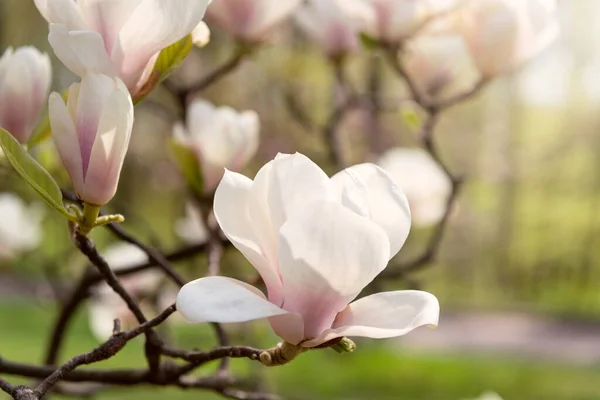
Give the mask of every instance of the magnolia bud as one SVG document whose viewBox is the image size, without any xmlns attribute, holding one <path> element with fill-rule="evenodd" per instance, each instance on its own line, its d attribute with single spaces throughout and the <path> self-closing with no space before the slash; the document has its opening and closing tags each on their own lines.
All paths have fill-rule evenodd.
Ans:
<svg viewBox="0 0 600 400">
<path fill-rule="evenodd" d="M 205 190 L 210 191 L 214 190 L 223 176 L 225 168 L 238 172 L 254 155 L 258 149 L 260 123 L 257 114 L 253 111 L 238 112 L 229 107 L 216 107 L 210 103 L 202 100 L 195 100 L 188 108 L 187 128 L 178 123 L 174 128 L 175 140 L 190 149 L 196 156 L 202 167 Z"/>
<path fill-rule="evenodd" d="M 559 32 L 559 26 L 555 14 L 556 5 L 554 0 L 473 0 L 462 10 L 461 30 L 474 61 L 483 77 L 488 78 L 514 70 L 526 61 L 536 56 L 555 40 Z"/>
<path fill-rule="evenodd" d="M 359 46 L 358 34 L 355 25 L 352 20 L 345 15 L 335 1 L 331 0 L 313 0 L 300 9 L 296 15 L 296 19 L 299 24 L 306 32 L 310 36 L 321 44 L 326 54 L 331 57 L 336 58 L 356 50 Z"/>
<path fill-rule="evenodd" d="M 251 43 L 261 42 L 278 24 L 291 15 L 296 8 L 301 4 L 301 0 L 219 0 L 212 3 L 207 10 L 207 14 L 211 21 L 229 34 L 240 40 Z"/>
<path fill-rule="evenodd" d="M 92 205 L 103 205 L 110 201 L 116 192 L 120 173 L 131 135 L 133 120 L 133 104 L 127 88 L 120 79 L 98 74 L 89 73 L 83 77 L 81 83 L 73 84 L 69 90 L 68 100 L 66 105 L 58 93 L 51 93 L 49 104 L 50 120 L 54 141 L 64 165 L 71 178 L 76 192 L 80 199 Z"/>
<path fill-rule="evenodd" d="M 8 48 L 0 59 L 0 126 L 8 131 L 22 144 L 26 144 L 30 137 L 44 109 L 51 83 L 51 66 L 49 58 L 46 54 L 41 53 L 33 47 L 20 47 L 15 52 L 12 48 Z"/>
</svg>

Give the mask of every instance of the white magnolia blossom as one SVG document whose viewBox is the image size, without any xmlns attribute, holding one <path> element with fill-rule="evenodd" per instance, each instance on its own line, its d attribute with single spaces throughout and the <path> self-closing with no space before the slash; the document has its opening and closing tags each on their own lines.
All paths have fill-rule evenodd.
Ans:
<svg viewBox="0 0 600 400">
<path fill-rule="evenodd" d="M 207 241 L 209 236 L 201 215 L 197 207 L 193 203 L 188 203 L 186 206 L 186 213 L 185 217 L 177 221 L 175 228 L 177 235 L 186 242 L 193 244 L 203 243 Z"/>
<path fill-rule="evenodd" d="M 132 100 L 126 87 L 120 79 L 92 73 L 83 76 L 81 83 L 73 84 L 69 89 L 67 105 L 59 93 L 53 92 L 50 97 L 49 104 L 50 121 L 54 141 L 61 159 L 73 183 L 75 191 L 81 200 L 94 205 L 103 205 L 109 202 L 116 192 L 122 166 L 129 144 L 133 123 L 133 107 Z"/>
<path fill-rule="evenodd" d="M 338 5 L 335 0 L 311 0 L 301 7 L 296 14 L 296 19 L 298 23 L 307 34 L 320 43 L 327 55 L 331 57 L 339 57 L 352 52 L 358 49 L 360 44 L 358 34 L 355 23 L 344 13 Z"/>
<path fill-rule="evenodd" d="M 297 7 L 301 4 L 302 0 L 214 0 L 208 8 L 207 14 L 211 22 L 213 22 L 225 31 L 237 39 L 252 43 L 262 42 L 278 25 L 291 16 Z"/>
<path fill-rule="evenodd" d="M 414 148 L 396 148 L 389 150 L 380 157 L 377 164 L 386 171 L 397 186 L 401 188 L 406 195 L 411 208 L 412 221 L 415 226 L 428 226 L 440 222 L 446 211 L 447 201 L 452 189 L 451 182 L 440 166 L 436 163 L 425 150 Z"/>
<path fill-rule="evenodd" d="M 448 92 L 454 92 L 460 90 L 456 87 L 463 87 L 466 81 L 471 84 L 470 76 L 477 76 L 477 71 L 473 67 L 470 57 L 463 38 L 459 35 L 445 34 L 441 35 L 435 34 L 423 34 L 413 39 L 402 54 L 402 60 L 408 73 L 412 77 L 420 92 L 433 99 L 441 97 Z"/>
<path fill-rule="evenodd" d="M 26 144 L 34 130 L 40 118 L 47 100 L 52 78 L 52 70 L 48 55 L 40 52 L 34 47 L 27 46 L 16 49 L 8 48 L 0 59 L 0 126 L 8 131 L 22 144 Z"/>
<path fill-rule="evenodd" d="M 149 78 L 157 57 L 161 50 L 190 34 L 200 24 L 210 0 L 108 0 L 35 0 L 35 4 L 42 15 L 50 24 L 49 41 L 58 58 L 75 74 L 82 78 L 88 71 L 121 78 L 133 95 L 137 94 Z"/>
<path fill-rule="evenodd" d="M 43 216 L 43 209 L 37 204 L 29 206 L 22 201 L 18 196 L 12 193 L 0 193 L 0 260 L 14 257 L 20 253 L 34 249 L 39 245 L 42 239 L 42 229 L 41 224 Z"/>
<path fill-rule="evenodd" d="M 258 150 L 260 123 L 258 115 L 253 111 L 238 112 L 230 107 L 217 107 L 206 101 L 197 98 L 188 107 L 186 126 L 180 123 L 174 125 L 174 137 L 176 141 L 192 150 L 201 164 L 205 189 L 210 192 L 215 189 L 223 175 L 225 168 L 236 171 L 242 169 Z"/>
<path fill-rule="evenodd" d="M 94 294 L 89 303 L 89 322 L 91 331 L 98 340 L 102 342 L 108 339 L 112 334 L 115 319 L 119 319 L 123 327 L 135 326 L 136 322 L 135 318 L 125 303 L 105 282 L 95 288 Z M 111 246 L 101 253 L 113 271 L 149 262 L 148 257 L 139 247 L 122 242 Z M 121 285 L 136 299 L 140 300 L 144 297 L 154 294 L 162 279 L 162 274 L 156 270 L 147 270 L 133 275 L 120 278 Z"/>
<path fill-rule="evenodd" d="M 361 31 L 374 38 L 389 44 L 398 44 L 411 36 L 428 22 L 445 11 L 449 10 L 459 2 L 458 0 L 335 0 L 343 11 L 358 24 Z"/>
<path fill-rule="evenodd" d="M 528 60 L 536 56 L 551 44 L 559 35 L 559 25 L 556 15 L 556 0 L 471 0 L 462 10 L 460 26 L 474 61 L 483 77 L 487 78 L 512 71 Z"/>
<path fill-rule="evenodd" d="M 227 171 L 216 192 L 214 210 L 217 220 L 225 235 L 246 257 L 258 271 L 267 287 L 268 299 L 256 288 L 240 281 L 224 277 L 207 277 L 189 283 L 182 288 L 177 299 L 177 309 L 189 322 L 242 322 L 266 317 L 276 333 L 288 343 L 312 348 L 335 338 L 346 336 L 360 336 L 383 338 L 402 335 L 422 325 L 437 325 L 440 305 L 434 295 L 419 291 L 400 291 L 379 293 L 354 301 L 363 288 L 377 276 L 404 244 L 410 228 L 410 211 L 405 197 L 383 170 L 372 164 L 358 165 L 340 172 L 330 179 L 317 165 L 301 154 L 289 155 L 280 154 L 260 170 L 253 181 L 242 175 Z"/>
</svg>

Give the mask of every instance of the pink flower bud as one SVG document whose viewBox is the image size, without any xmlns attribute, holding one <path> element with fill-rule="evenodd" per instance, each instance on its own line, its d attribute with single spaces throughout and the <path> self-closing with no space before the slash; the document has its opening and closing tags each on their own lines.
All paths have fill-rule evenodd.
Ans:
<svg viewBox="0 0 600 400">
<path fill-rule="evenodd" d="M 66 105 L 59 94 L 55 92 L 50 95 L 49 106 L 50 120 L 54 141 L 64 165 L 71 178 L 76 192 L 80 199 L 94 205 L 103 205 L 110 201 L 116 192 L 120 173 L 131 135 L 134 113 L 132 101 L 127 88 L 121 80 L 103 75 L 90 73 L 83 77 L 81 83 L 73 84 L 69 90 L 68 100 Z"/>
<path fill-rule="evenodd" d="M 193 151 L 202 167 L 205 189 L 212 192 L 219 183 L 226 169 L 240 171 L 255 154 L 258 148 L 260 123 L 258 116 L 254 111 L 248 111 L 238 112 L 229 107 L 216 107 L 212 104 L 203 100 L 196 100 L 188 107 L 187 126 L 178 123 L 174 128 L 174 138 L 181 144 L 188 147 Z"/>
<path fill-rule="evenodd" d="M 48 56 L 40 52 L 33 47 L 22 47 L 13 52 L 13 48 L 8 48 L 0 59 L 0 126 L 8 131 L 22 144 L 27 143 L 44 109 L 51 83 L 51 65 Z"/>
<path fill-rule="evenodd" d="M 457 0 L 335 0 L 345 13 L 355 21 L 363 32 L 380 41 L 392 44 L 398 44 L 411 36 L 433 18 L 441 13 L 450 9 L 456 5 Z"/>
<path fill-rule="evenodd" d="M 216 0 L 207 8 L 207 14 L 211 22 L 213 22 L 229 34 L 240 40 L 252 43 L 263 41 L 268 34 L 280 23 L 292 14 L 292 12 L 300 5 L 301 0 Z"/>
<path fill-rule="evenodd" d="M 339 57 L 358 49 L 359 45 L 358 32 L 355 25 L 352 20 L 345 15 L 334 0 L 313 0 L 300 9 L 296 15 L 297 22 L 306 32 L 310 36 L 322 45 L 327 55 L 331 57 Z"/>
</svg>

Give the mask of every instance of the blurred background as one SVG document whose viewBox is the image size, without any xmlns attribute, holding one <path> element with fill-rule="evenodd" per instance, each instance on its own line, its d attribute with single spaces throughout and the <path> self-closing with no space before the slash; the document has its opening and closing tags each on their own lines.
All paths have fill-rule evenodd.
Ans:
<svg viewBox="0 0 600 400">
<path fill-rule="evenodd" d="M 384 281 L 383 288 L 417 287 L 439 296 L 442 310 L 439 329 L 432 331 L 422 328 L 402 338 L 378 341 L 359 341 L 356 353 L 340 355 L 330 350 L 305 354 L 288 366 L 266 370 L 246 360 L 234 361 L 234 369 L 250 375 L 266 390 L 296 399 L 365 399 L 450 400 L 473 399 L 487 391 L 496 392 L 506 400 L 600 400 L 600 135 L 600 26 L 596 20 L 600 12 L 599 0 L 559 1 L 561 35 L 553 45 L 514 74 L 498 77 L 477 96 L 443 113 L 436 135 L 442 156 L 452 171 L 467 178 L 445 232 L 437 260 L 405 278 Z M 240 110 L 255 109 L 261 118 L 261 148 L 244 172 L 250 177 L 278 152 L 303 152 L 331 174 L 337 170 L 329 161 L 321 132 L 302 125 L 290 106 L 290 95 L 314 121 L 324 121 L 332 105 L 333 72 L 319 48 L 292 23 L 282 25 L 273 39 L 245 60 L 235 71 L 200 94 L 202 98 Z M 0 260 L 0 356 L 26 362 L 42 362 L 46 338 L 58 309 L 58 298 L 72 286 L 86 262 L 70 242 L 63 218 L 38 202 L 34 193 L 4 163 L 0 169 L 0 192 L 15 192 L 39 212 L 43 228 L 39 247 Z M 166 252 L 185 244 L 176 229 L 187 217 L 185 209 L 189 193 L 165 145 L 181 112 L 167 91 L 159 88 L 136 109 L 136 125 L 118 193 L 108 209 L 126 215 L 125 229 Z M 374 69 L 380 81 L 380 95 L 393 105 L 378 117 L 378 133 L 368 129 L 368 116 L 363 109 L 349 114 L 340 128 L 346 166 L 373 159 L 390 147 L 416 145 L 415 130 L 407 120 L 408 96 L 403 85 L 380 59 L 365 50 L 349 57 L 348 80 L 360 91 L 369 91 Z M 0 0 L 0 50 L 31 44 L 52 56 L 54 71 L 53 90 L 63 91 L 75 79 L 55 58 L 47 42 L 47 26 L 30 0 Z M 209 46 L 194 51 L 171 80 L 176 86 L 192 82 L 220 66 L 234 52 L 234 44 L 227 35 L 215 27 Z M 108 390 L 93 397 L 100 399 L 159 399 L 214 398 L 209 393 L 137 388 Z M 82 308 L 69 332 L 63 358 L 86 351 L 99 342 L 88 325 L 88 308 Z M 229 327 L 235 345 L 272 346 L 277 340 L 264 322 Z M 172 330 L 183 346 L 207 348 L 215 344 L 209 327 L 178 324 Z M 400 262 L 422 253 L 432 230 L 416 227 L 399 257 Z M 223 261 L 223 274 L 250 277 L 253 269 L 234 249 L 228 249 Z M 65 188 L 69 183 L 49 143 L 33 151 Z M 101 366 L 143 365 L 140 342 Z M 206 258 L 202 255 L 176 265 L 191 279 L 206 274 Z M 100 229 L 92 235 L 99 248 L 109 248 L 112 238 Z"/>
</svg>

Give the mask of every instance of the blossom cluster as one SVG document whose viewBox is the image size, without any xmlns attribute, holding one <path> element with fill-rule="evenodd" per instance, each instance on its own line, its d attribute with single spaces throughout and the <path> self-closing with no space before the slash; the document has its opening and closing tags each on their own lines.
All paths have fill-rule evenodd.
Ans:
<svg viewBox="0 0 600 400">
<path fill-rule="evenodd" d="M 273 329 L 286 343 L 310 349 L 347 336 L 385 338 L 403 335 L 420 326 L 438 324 L 439 302 L 433 294 L 417 290 L 389 291 L 358 298 L 360 292 L 376 278 L 401 249 L 412 226 L 433 226 L 445 217 L 453 183 L 435 160 L 423 149 L 391 148 L 372 163 L 364 163 L 342 170 L 330 178 L 318 165 L 302 154 L 280 154 L 263 166 L 252 180 L 240 174 L 259 149 L 260 117 L 254 110 L 239 111 L 195 97 L 183 101 L 185 120 L 173 125 L 173 143 L 193 157 L 201 196 L 214 196 L 214 217 L 223 234 L 258 271 L 268 294 L 240 280 L 219 276 L 204 277 L 186 284 L 177 295 L 177 309 L 188 321 L 231 323 L 267 318 Z M 175 46 L 189 40 L 198 45 L 205 45 L 210 35 L 203 17 L 238 41 L 240 46 L 255 47 L 268 40 L 285 21 L 292 18 L 306 35 L 318 43 L 330 60 L 337 62 L 359 51 L 362 42 L 397 54 L 424 96 L 433 99 L 446 90 L 466 68 L 456 61 L 462 56 L 483 81 L 514 70 L 546 48 L 558 35 L 554 1 L 534 0 L 212 0 L 35 0 L 36 7 L 49 24 L 48 40 L 57 58 L 80 80 L 63 93 L 50 93 L 47 110 L 53 141 L 78 197 L 85 205 L 80 223 L 90 229 L 99 220 L 98 210 L 115 196 L 132 134 L 135 104 L 143 100 L 165 77 L 175 60 L 165 67 L 163 63 Z M 49 57 L 30 47 L 6 50 L 0 61 L 0 127 L 11 133 L 21 145 L 28 146 L 42 117 L 52 81 Z M 13 236 L 1 229 L 0 256 L 28 249 L 39 242 L 38 217 L 8 196 L 0 199 L 0 214 L 7 210 L 22 236 Z M 114 303 L 101 288 L 93 310 L 95 329 L 103 336 L 120 303 L 107 312 L 105 306 Z M 135 293 L 158 286 L 153 276 L 126 284 Z M 90 223 L 86 210 L 97 210 Z M 32 222 L 21 220 L 24 212 Z"/>
</svg>

